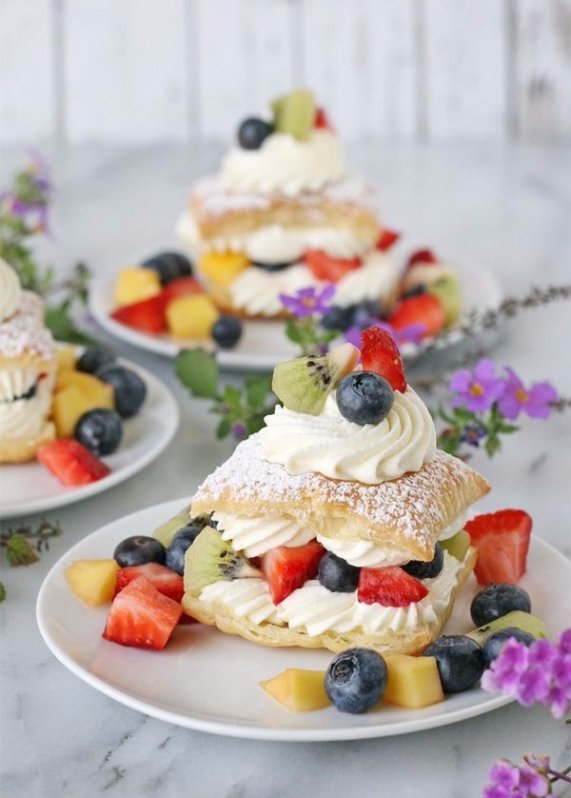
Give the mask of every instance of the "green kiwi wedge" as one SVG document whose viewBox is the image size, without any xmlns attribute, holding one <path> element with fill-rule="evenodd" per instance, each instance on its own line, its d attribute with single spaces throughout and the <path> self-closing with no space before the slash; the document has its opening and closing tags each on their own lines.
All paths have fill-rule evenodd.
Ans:
<svg viewBox="0 0 571 798">
<path fill-rule="evenodd" d="M 543 620 L 538 617 L 526 612 L 515 610 L 491 622 L 480 627 L 467 632 L 467 636 L 475 640 L 479 645 L 483 646 L 487 638 L 493 633 L 505 628 L 511 627 L 515 627 L 527 632 L 537 639 L 546 638 L 546 629 Z"/>
<path fill-rule="evenodd" d="M 234 551 L 230 543 L 222 540 L 220 533 L 211 527 L 205 526 L 188 549 L 185 556 L 184 577 L 184 587 L 186 592 L 193 596 L 199 596 L 203 588 L 212 583 L 223 580 L 229 581 L 243 577 L 261 576 L 260 571 L 255 568 L 243 557 Z"/>
<path fill-rule="evenodd" d="M 274 132 L 286 133 L 301 141 L 307 140 L 314 126 L 315 114 L 315 103 L 313 93 L 307 90 L 296 90 L 274 100 L 271 104 L 274 120 Z"/>
</svg>

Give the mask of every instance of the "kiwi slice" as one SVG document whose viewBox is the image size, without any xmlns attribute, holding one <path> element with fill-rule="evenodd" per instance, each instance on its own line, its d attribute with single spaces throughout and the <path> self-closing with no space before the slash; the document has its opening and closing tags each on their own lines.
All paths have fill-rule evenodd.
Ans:
<svg viewBox="0 0 571 798">
<path fill-rule="evenodd" d="M 445 316 L 445 324 L 448 328 L 457 322 L 460 316 L 462 308 L 462 299 L 459 285 L 457 277 L 453 274 L 444 274 L 435 280 L 430 282 L 426 287 L 427 291 L 439 300 L 443 308 Z"/>
<path fill-rule="evenodd" d="M 464 530 L 461 530 L 449 538 L 438 542 L 442 548 L 446 550 L 450 555 L 462 562 L 470 546 L 471 542 L 469 534 Z"/>
<path fill-rule="evenodd" d="M 467 636 L 473 639 L 482 646 L 490 635 L 502 629 L 510 627 L 515 627 L 527 632 L 537 639 L 546 638 L 546 629 L 543 620 L 538 617 L 523 611 L 517 610 L 509 613 L 491 622 L 480 627 L 467 632 Z"/>
<path fill-rule="evenodd" d="M 274 132 L 286 133 L 301 141 L 306 140 L 314 126 L 315 112 L 315 105 L 313 92 L 301 89 L 289 93 L 272 101 L 271 106 L 274 119 Z"/>
<path fill-rule="evenodd" d="M 318 415 L 322 409 L 328 395 L 342 378 L 352 371 L 358 360 L 359 352 L 352 344 L 347 343 L 333 349 L 327 355 L 304 356 L 278 364 L 274 369 L 272 381 L 272 390 L 285 407 L 291 410 L 312 415 Z"/>
<path fill-rule="evenodd" d="M 184 577 L 184 587 L 186 592 L 193 596 L 198 596 L 204 587 L 212 583 L 223 580 L 229 581 L 243 577 L 261 576 L 260 571 L 252 566 L 244 557 L 234 551 L 230 543 L 222 540 L 220 533 L 211 527 L 205 526 L 188 549 L 185 556 Z"/>
<path fill-rule="evenodd" d="M 175 534 L 183 527 L 189 523 L 189 507 L 184 507 L 174 516 L 162 524 L 153 531 L 152 536 L 158 540 L 166 548 L 169 546 Z"/>
</svg>

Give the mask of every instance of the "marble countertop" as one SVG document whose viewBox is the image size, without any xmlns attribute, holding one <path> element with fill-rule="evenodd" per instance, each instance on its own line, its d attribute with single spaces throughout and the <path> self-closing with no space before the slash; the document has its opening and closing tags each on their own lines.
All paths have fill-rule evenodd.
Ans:
<svg viewBox="0 0 571 798">
<path fill-rule="evenodd" d="M 142 507 L 190 494 L 199 480 L 231 452 L 231 443 L 213 439 L 213 418 L 177 384 L 170 361 L 116 343 L 116 350 L 156 373 L 175 393 L 183 414 L 180 435 L 160 458 L 134 479 L 99 496 L 47 515 L 62 524 L 64 532 L 33 567 L 1 570 L 9 598 L 0 607 L 0 754 L 2 795 L 32 798 L 159 795 L 166 798 L 188 795 L 204 798 L 289 798 L 308 795 L 319 798 L 350 793 L 357 796 L 478 796 L 491 763 L 501 755 L 516 760 L 524 752 L 549 753 L 562 768 L 571 761 L 570 732 L 540 707 L 526 710 L 513 705 L 459 724 L 393 738 L 345 743 L 286 744 L 217 737 L 176 727 L 135 712 L 96 692 L 65 669 L 47 650 L 36 627 L 34 609 L 37 592 L 47 571 L 69 546 L 103 524 Z M 571 272 L 571 149 L 487 146 L 369 147 L 354 153 L 355 164 L 377 181 L 387 225 L 407 231 L 409 247 L 430 244 L 455 262 L 494 268 L 507 295 L 521 294 L 530 284 L 568 283 Z M 181 148 L 114 149 L 92 148 L 54 155 L 57 198 L 52 226 L 56 235 L 45 252 L 62 274 L 78 257 L 87 260 L 96 272 L 108 270 L 173 242 L 172 223 L 182 206 L 189 179 L 216 164 L 217 150 L 186 151 Z M 504 452 L 491 461 L 478 454 L 473 462 L 495 486 L 484 507 L 523 506 L 534 516 L 536 533 L 571 558 L 569 489 L 571 417 L 568 413 L 545 422 L 523 422 L 523 431 L 506 441 Z M 492 355 L 498 364 L 510 363 L 527 380 L 551 379 L 563 395 L 571 395 L 571 372 L 568 348 L 571 330 L 569 305 L 558 304 L 521 315 L 507 326 Z M 10 150 L 0 166 L 2 183 L 24 154 Z"/>
</svg>

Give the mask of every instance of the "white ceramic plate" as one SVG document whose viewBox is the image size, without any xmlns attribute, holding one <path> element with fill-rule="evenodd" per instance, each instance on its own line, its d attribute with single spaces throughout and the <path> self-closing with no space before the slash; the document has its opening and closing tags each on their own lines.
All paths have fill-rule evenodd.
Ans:
<svg viewBox="0 0 571 798">
<path fill-rule="evenodd" d="M 37 599 L 37 619 L 41 634 L 54 655 L 77 676 L 106 695 L 134 709 L 167 722 L 207 732 L 254 739 L 300 741 L 343 740 L 397 735 L 449 724 L 487 712 L 510 702 L 509 698 L 484 692 L 477 688 L 447 698 L 444 702 L 421 710 L 406 710 L 386 705 L 365 715 L 351 716 L 331 708 L 309 713 L 289 713 L 257 686 L 260 680 L 270 678 L 288 667 L 325 668 L 333 655 L 329 652 L 294 649 L 269 649 L 198 625 L 178 626 L 163 653 L 122 647 L 101 639 L 107 608 L 90 608 L 77 601 L 66 586 L 63 570 L 75 559 L 112 556 L 116 544 L 129 535 L 148 533 L 186 504 L 182 499 L 143 510 L 113 522 L 85 538 L 66 553 L 47 575 Z M 568 611 L 571 601 L 571 563 L 546 543 L 536 538 L 531 545 L 527 573 L 520 583 L 531 594 L 533 611 L 545 619 L 551 636 L 568 626 Z M 445 631 L 462 632 L 470 629 L 469 604 L 476 587 L 474 580 L 466 584 Z"/>
<path fill-rule="evenodd" d="M 296 355 L 299 351 L 284 335 L 282 323 L 269 321 L 246 321 L 243 336 L 236 348 L 228 351 L 219 351 L 217 357 L 221 366 L 243 370 L 271 370 L 278 362 Z M 110 317 L 114 275 L 96 277 L 90 291 L 89 304 L 91 313 L 102 327 L 115 336 L 137 347 L 173 358 L 181 348 L 194 346 L 209 347 L 204 341 L 186 341 L 182 343 L 165 335 L 155 336 L 132 329 L 115 321 Z M 481 268 L 474 270 L 464 268 L 458 271 L 463 297 L 467 297 L 466 309 L 482 311 L 498 305 L 501 300 L 501 289 L 495 276 L 491 271 Z M 410 362 L 423 354 L 423 347 L 408 344 L 403 347 L 403 354 Z M 463 338 L 458 331 L 452 330 L 449 336 L 439 342 L 439 349 L 456 344 Z"/>
<path fill-rule="evenodd" d="M 124 421 L 122 442 L 116 453 L 103 459 L 112 470 L 109 475 L 95 482 L 76 487 L 65 487 L 42 466 L 37 462 L 9 465 L 0 465 L 0 518 L 10 518 L 38 513 L 71 504 L 106 490 L 124 481 L 143 469 L 160 455 L 173 438 L 179 423 L 179 412 L 177 403 L 168 388 L 149 372 L 128 360 L 118 359 L 119 363 L 137 372 L 147 385 L 147 397 L 138 415 Z"/>
</svg>

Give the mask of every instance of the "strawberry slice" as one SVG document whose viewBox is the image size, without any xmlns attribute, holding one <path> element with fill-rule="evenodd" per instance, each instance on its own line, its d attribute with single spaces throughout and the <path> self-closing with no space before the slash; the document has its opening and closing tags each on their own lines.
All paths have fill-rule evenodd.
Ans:
<svg viewBox="0 0 571 798">
<path fill-rule="evenodd" d="M 441 302 L 433 295 L 426 293 L 413 296 L 402 299 L 387 320 L 390 325 L 398 331 L 414 325 L 422 325 L 423 329 L 421 336 L 423 338 L 432 336 L 444 328 L 445 322 L 445 313 Z"/>
<path fill-rule="evenodd" d="M 156 587 L 159 592 L 180 603 L 184 593 L 183 577 L 164 565 L 152 562 L 148 562 L 141 565 L 121 568 L 117 572 L 116 579 L 115 596 L 121 591 L 131 582 L 138 577 L 143 576 Z"/>
<path fill-rule="evenodd" d="M 114 599 L 109 612 L 103 634 L 103 638 L 122 645 L 159 650 L 164 648 L 182 613 L 182 607 L 176 602 L 159 592 L 155 586 L 144 577 L 140 576 L 128 584 Z"/>
<path fill-rule="evenodd" d="M 65 486 L 76 486 L 90 483 L 98 480 L 110 474 L 110 468 L 90 452 L 76 440 L 69 438 L 61 438 L 42 444 L 38 451 L 37 459 L 54 476 Z"/>
<path fill-rule="evenodd" d="M 356 269 L 362 264 L 360 258 L 348 259 L 333 258 L 325 252 L 320 250 L 307 250 L 303 257 L 305 264 L 316 278 L 325 281 L 335 283 L 350 272 Z"/>
<path fill-rule="evenodd" d="M 406 264 L 406 269 L 408 270 L 418 263 L 427 264 L 436 264 L 438 261 L 431 249 L 419 249 L 411 254 Z"/>
<path fill-rule="evenodd" d="M 163 296 L 163 291 L 161 293 L 148 299 L 128 305 L 120 307 L 111 313 L 111 318 L 118 322 L 134 329 L 153 334 L 161 333 L 166 329 L 165 302 Z"/>
<path fill-rule="evenodd" d="M 328 118 L 325 110 L 321 107 L 317 107 L 315 112 L 314 125 L 314 129 L 324 129 L 333 130 Z"/>
<path fill-rule="evenodd" d="M 526 570 L 526 562 L 533 519 L 525 511 L 517 509 L 505 509 L 493 513 L 476 516 L 464 526 L 470 536 L 471 542 L 477 549 L 478 557 L 474 571 L 478 582 L 484 585 L 500 582 L 516 584 Z"/>
<path fill-rule="evenodd" d="M 182 277 L 170 281 L 163 289 L 160 296 L 162 297 L 165 307 L 172 300 L 180 297 L 204 292 L 202 285 L 195 279 L 191 277 Z"/>
<path fill-rule="evenodd" d="M 359 575 L 357 594 L 358 601 L 367 604 L 379 603 L 384 606 L 397 607 L 405 607 L 422 599 L 428 594 L 428 590 L 420 581 L 406 573 L 399 565 L 379 568 L 361 568 Z"/>
<path fill-rule="evenodd" d="M 376 249 L 383 252 L 388 250 L 401 238 L 401 234 L 395 231 L 385 228 L 380 233 L 375 245 Z"/>
<path fill-rule="evenodd" d="M 407 386 L 402 359 L 398 348 L 392 336 L 386 331 L 376 327 L 369 327 L 361 332 L 361 355 L 363 370 L 372 371 L 384 377 L 395 391 L 405 392 Z"/>
<path fill-rule="evenodd" d="M 319 561 L 326 550 L 316 541 L 312 541 L 302 546 L 292 547 L 281 546 L 268 552 L 262 559 L 262 570 L 267 581 L 273 603 L 277 605 L 295 590 L 302 586 L 309 579 L 316 577 Z"/>
</svg>

